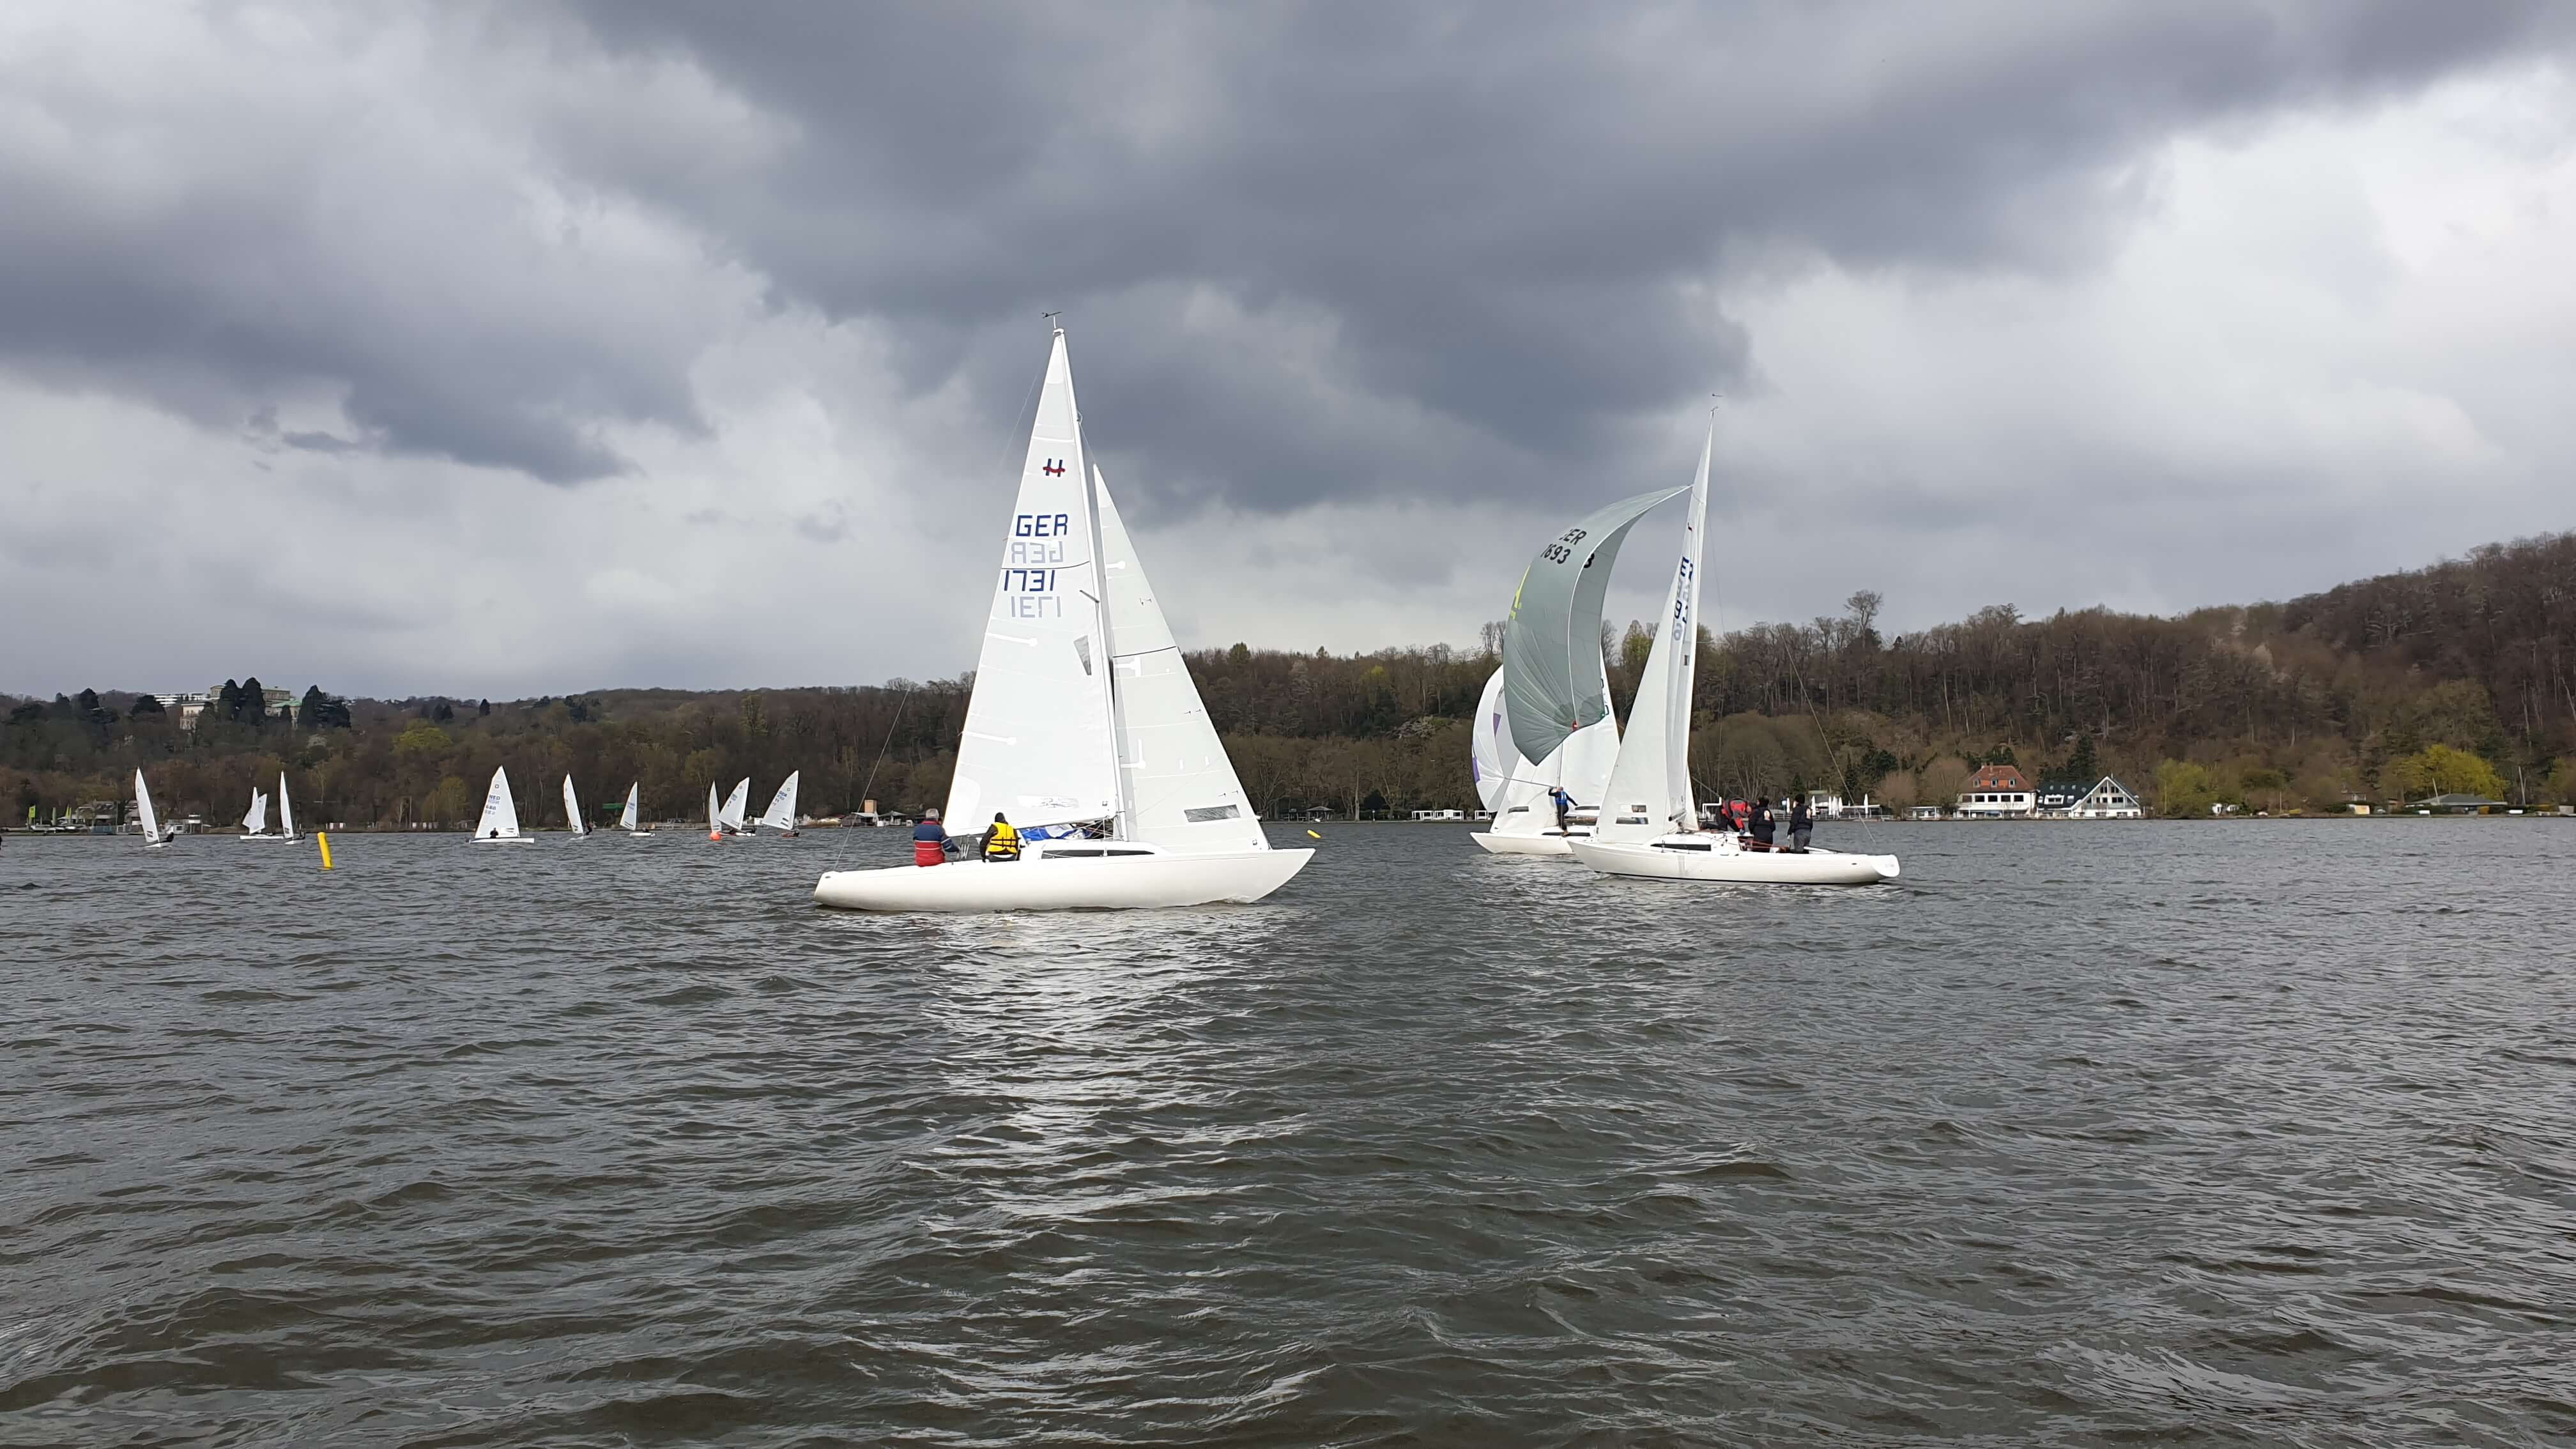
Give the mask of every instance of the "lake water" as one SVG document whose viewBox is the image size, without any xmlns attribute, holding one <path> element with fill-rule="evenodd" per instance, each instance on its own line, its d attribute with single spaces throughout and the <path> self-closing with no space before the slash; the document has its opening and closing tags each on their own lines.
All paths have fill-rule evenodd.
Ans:
<svg viewBox="0 0 2576 1449">
<path fill-rule="evenodd" d="M 2531 819 L 1833 828 L 1823 841 L 1904 854 L 1903 881 L 1871 890 L 1697 888 L 1601 880 L 1567 863 L 1483 857 L 1457 827 L 1327 826 L 1314 865 L 1262 906 L 1122 915 L 888 920 L 812 909 L 820 869 L 906 857 L 901 832 L 831 832 L 718 847 L 688 833 L 478 849 L 458 837 L 336 836 L 333 874 L 305 846 L 10 836 L 0 871 L 0 1443 L 637 1444 L 2105 1443 L 2567 1443 L 2576 1433 L 2576 824 Z"/>
</svg>

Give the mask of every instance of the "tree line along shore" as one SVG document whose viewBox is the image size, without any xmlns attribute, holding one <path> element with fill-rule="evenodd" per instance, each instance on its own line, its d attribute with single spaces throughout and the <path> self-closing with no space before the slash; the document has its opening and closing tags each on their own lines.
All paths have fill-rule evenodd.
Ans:
<svg viewBox="0 0 2576 1449">
<path fill-rule="evenodd" d="M 2462 792 L 2536 807 L 2576 801 L 2576 533 L 2476 549 L 2468 557 L 2273 603 L 2154 617 L 2093 609 L 2025 619 L 2005 605 L 1911 635 L 1883 636 L 1878 595 L 1855 593 L 1840 615 L 1701 636 L 1691 768 L 1705 793 L 1774 798 L 1816 787 L 1900 809 L 1949 802 L 1979 764 L 2011 762 L 2034 780 L 2118 775 L 2162 814 L 2206 817 L 2214 804 L 2285 815 Z M 15 798 L 7 824 L 128 796 L 133 769 L 146 769 L 165 814 L 231 821 L 258 783 L 288 775 L 302 814 L 357 826 L 462 826 L 495 766 L 508 766 L 533 820 L 545 819 L 543 786 L 567 772 L 604 803 L 639 781 L 648 816 L 690 816 L 711 782 L 774 781 L 798 769 L 811 814 L 836 815 L 870 800 L 912 813 L 945 797 L 971 679 L 737 691 L 615 690 L 507 701 L 337 698 L 317 686 L 275 708 L 254 678 L 227 682 L 187 724 L 152 696 L 105 689 L 0 703 L 0 790 Z M 1265 812 L 1472 809 L 1467 719 L 1495 662 L 1502 626 L 1487 625 L 1481 645 L 1308 654 L 1235 645 L 1188 655 L 1194 677 L 1248 792 Z M 1604 633 L 1614 704 L 1623 715 L 1649 648 L 1644 625 Z"/>
</svg>

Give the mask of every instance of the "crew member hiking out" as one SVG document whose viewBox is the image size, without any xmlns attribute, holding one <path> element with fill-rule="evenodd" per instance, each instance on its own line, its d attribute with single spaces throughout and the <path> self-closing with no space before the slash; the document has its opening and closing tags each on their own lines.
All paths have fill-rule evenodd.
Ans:
<svg viewBox="0 0 2576 1449">
<path fill-rule="evenodd" d="M 982 855 L 987 862 L 1015 862 L 1021 858 L 1021 846 L 1019 833 L 1006 819 L 1003 813 L 997 811 L 992 823 L 983 836 Z"/>
<path fill-rule="evenodd" d="M 916 866 L 935 866 L 945 863 L 948 836 L 939 819 L 939 811 L 935 808 L 926 810 L 924 818 L 915 828 L 913 834 Z"/>
</svg>

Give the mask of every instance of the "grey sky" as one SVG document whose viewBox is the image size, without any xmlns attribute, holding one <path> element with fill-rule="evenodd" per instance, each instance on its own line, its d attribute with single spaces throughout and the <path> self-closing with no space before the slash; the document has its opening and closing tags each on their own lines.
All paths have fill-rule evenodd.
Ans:
<svg viewBox="0 0 2576 1449">
<path fill-rule="evenodd" d="M 18 621 L 0 647 L 0 689 L 186 687 L 240 672 L 355 691 L 507 694 L 626 684 L 840 683 L 965 669 L 1046 309 L 1067 314 L 1086 417 L 1186 642 L 1348 648 L 1472 638 L 1550 527 L 1620 494 L 1685 480 L 1706 394 L 1720 389 L 1721 624 L 1810 615 L 1873 586 L 1901 628 L 1993 603 L 2162 609 L 2291 593 L 2518 533 L 2566 527 L 2576 158 L 2570 12 L 2539 4 L 1449 6 L 749 8 L 694 5 L 131 5 L 29 0 L 0 16 L 0 547 Z M 1630 610 L 1669 566 L 1651 519 L 1627 551 Z"/>
</svg>

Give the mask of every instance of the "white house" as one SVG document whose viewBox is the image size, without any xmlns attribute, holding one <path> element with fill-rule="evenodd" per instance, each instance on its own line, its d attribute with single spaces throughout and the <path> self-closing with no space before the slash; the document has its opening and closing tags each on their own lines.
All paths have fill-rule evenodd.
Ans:
<svg viewBox="0 0 2576 1449">
<path fill-rule="evenodd" d="M 2129 819 L 2142 818 L 2144 813 L 2138 797 L 2114 777 L 2106 775 L 2087 792 L 2067 807 L 2068 818 L 2085 819 Z"/>
<path fill-rule="evenodd" d="M 1962 818 L 2028 818 L 2035 809 L 2035 793 L 2028 779 L 2013 765 L 1988 765 L 1977 770 L 1958 797 L 1954 814 Z"/>
</svg>

